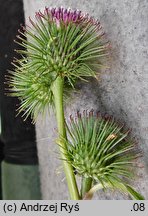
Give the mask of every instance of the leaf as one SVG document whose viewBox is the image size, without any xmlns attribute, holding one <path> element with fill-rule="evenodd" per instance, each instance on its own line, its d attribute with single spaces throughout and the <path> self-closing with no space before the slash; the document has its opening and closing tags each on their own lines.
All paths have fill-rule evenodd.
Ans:
<svg viewBox="0 0 148 216">
<path fill-rule="evenodd" d="M 133 199 L 138 200 L 145 200 L 143 196 L 139 193 L 132 187 L 129 185 L 127 184 L 125 185 L 129 194 Z"/>
<path fill-rule="evenodd" d="M 131 186 L 127 184 L 121 183 L 119 183 L 115 185 L 110 184 L 106 183 L 105 184 L 106 188 L 108 188 L 119 189 L 123 192 L 127 194 L 127 191 L 129 195 L 135 200 L 145 200 L 143 196 L 139 193 Z M 95 185 L 85 194 L 86 195 L 82 198 L 85 200 L 89 200 L 93 198 L 94 192 L 95 194 L 98 190 L 103 189 L 102 183 L 101 185 L 100 183 Z M 117 188 L 116 187 L 117 185 Z"/>
</svg>

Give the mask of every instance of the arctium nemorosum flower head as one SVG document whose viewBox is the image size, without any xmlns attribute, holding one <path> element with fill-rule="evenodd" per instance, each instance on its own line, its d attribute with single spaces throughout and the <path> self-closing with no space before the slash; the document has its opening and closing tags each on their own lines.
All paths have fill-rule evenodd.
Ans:
<svg viewBox="0 0 148 216">
<path fill-rule="evenodd" d="M 44 111 L 46 107 L 49 107 L 49 104 L 53 104 L 53 97 L 52 86 L 57 77 L 63 77 L 65 91 L 70 86 L 74 87 L 74 85 L 77 79 L 87 79 L 87 77 L 96 77 L 102 65 L 103 57 L 108 54 L 108 49 L 109 44 L 104 37 L 104 33 L 99 22 L 87 14 L 83 14 L 82 12 L 77 10 L 73 11 L 68 9 L 60 8 L 45 8 L 43 13 L 40 11 L 36 13 L 34 21 L 30 18 L 26 27 L 22 27 L 22 30 L 19 30 L 19 34 L 16 42 L 23 48 L 15 51 L 21 54 L 21 59 L 16 60 L 12 63 L 15 67 L 15 71 L 10 74 L 9 82 L 13 95 L 19 97 L 21 101 L 20 111 L 25 110 L 25 114 L 29 115 L 30 114 L 36 115 L 40 112 Z"/>
<path fill-rule="evenodd" d="M 84 111 L 83 113 L 77 113 L 76 116 L 70 116 L 70 120 L 67 124 L 68 140 L 66 141 L 67 145 L 67 157 L 72 165 L 76 173 L 83 178 L 89 178 L 93 183 L 93 185 L 100 184 L 101 188 L 107 188 L 118 189 L 124 192 L 128 192 L 129 188 L 134 191 L 128 184 L 129 180 L 131 180 L 134 175 L 134 171 L 137 164 L 137 159 L 141 154 L 134 139 L 129 135 L 130 131 L 124 128 L 124 124 L 120 124 L 115 121 L 113 117 L 103 116 L 98 113 Z M 130 195 L 132 194 L 130 190 Z"/>
</svg>

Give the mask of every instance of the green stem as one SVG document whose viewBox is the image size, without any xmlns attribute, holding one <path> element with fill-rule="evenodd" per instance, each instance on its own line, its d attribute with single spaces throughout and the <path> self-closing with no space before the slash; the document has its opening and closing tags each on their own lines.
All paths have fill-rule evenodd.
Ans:
<svg viewBox="0 0 148 216">
<path fill-rule="evenodd" d="M 85 194 L 86 195 L 82 198 L 85 200 L 91 200 L 94 194 L 94 193 L 103 188 L 102 184 L 98 184 L 94 186 Z"/>
<path fill-rule="evenodd" d="M 87 177 L 89 178 L 82 177 L 84 178 L 82 178 L 81 189 L 81 197 L 83 198 L 87 192 L 91 189 L 92 183 L 92 178 Z"/>
<path fill-rule="evenodd" d="M 61 141 L 61 137 L 65 139 L 66 139 L 66 131 L 64 121 L 64 117 L 63 98 L 63 78 L 59 76 L 60 77 L 57 77 L 53 84 L 52 89 L 54 97 L 54 101 L 56 113 L 57 123 L 59 135 L 59 139 L 58 142 L 60 150 L 62 161 L 63 159 L 63 164 L 66 177 L 68 185 L 70 196 L 72 200 L 79 200 L 79 194 L 77 185 L 75 177 L 72 166 L 71 165 L 68 161 L 67 159 L 68 159 L 66 155 L 67 151 L 67 148 L 65 143 L 62 139 Z"/>
</svg>

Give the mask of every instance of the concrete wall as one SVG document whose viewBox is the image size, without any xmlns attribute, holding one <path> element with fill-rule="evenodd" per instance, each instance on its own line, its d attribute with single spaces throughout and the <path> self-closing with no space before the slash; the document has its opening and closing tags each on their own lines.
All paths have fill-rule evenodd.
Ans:
<svg viewBox="0 0 148 216">
<path fill-rule="evenodd" d="M 111 42 L 112 46 L 112 56 L 110 64 L 111 68 L 105 71 L 101 75 L 101 82 L 92 81 L 89 83 L 79 83 L 78 85 L 79 93 L 75 93 L 66 108 L 65 112 L 67 116 L 77 110 L 89 109 L 93 108 L 113 115 L 124 122 L 133 129 L 133 134 L 138 138 L 140 147 L 143 149 L 144 155 L 140 163 L 143 163 L 144 168 L 139 169 L 139 178 L 134 181 L 133 185 L 148 199 L 148 115 L 148 76 L 147 72 L 148 66 L 147 59 L 148 55 L 147 51 L 148 39 L 148 27 L 147 23 L 148 17 L 147 8 L 147 0 L 92 0 L 93 1 L 83 0 L 80 1 L 76 0 L 59 0 L 55 1 L 35 0 L 24 0 L 24 5 L 26 20 L 28 24 L 28 16 L 33 16 L 35 11 L 42 9 L 46 6 L 62 6 L 66 7 L 77 8 L 92 15 L 100 20 L 103 26 L 108 38 Z M 60 170 L 60 162 L 57 158 L 55 141 L 56 133 L 56 124 L 54 115 L 51 111 L 50 117 L 46 116 L 43 120 L 39 116 L 36 126 L 38 145 L 38 152 L 40 164 L 40 170 L 42 187 L 43 199 L 66 199 L 68 195 L 63 172 L 58 174 L 57 169 Z M 105 194 L 103 192 L 99 192 L 95 197 L 95 199 L 128 199 L 128 197 L 124 196 L 119 193 L 109 192 Z"/>
</svg>

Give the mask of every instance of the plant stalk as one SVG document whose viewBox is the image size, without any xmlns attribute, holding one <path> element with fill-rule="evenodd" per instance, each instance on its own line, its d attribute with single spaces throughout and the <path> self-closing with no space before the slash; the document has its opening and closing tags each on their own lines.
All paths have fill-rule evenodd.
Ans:
<svg viewBox="0 0 148 216">
<path fill-rule="evenodd" d="M 82 198 L 85 197 L 86 193 L 91 189 L 92 183 L 92 178 L 87 177 L 89 178 L 84 177 L 82 178 L 81 189 L 81 196 Z"/>
<path fill-rule="evenodd" d="M 58 76 L 54 82 L 52 88 L 53 93 L 54 97 L 54 102 L 56 114 L 57 123 L 59 135 L 58 143 L 59 145 L 61 156 L 62 161 L 63 159 L 63 164 L 66 177 L 69 191 L 71 199 L 74 200 L 79 200 L 79 194 L 77 185 L 75 177 L 73 170 L 73 168 L 69 162 L 68 163 L 67 152 L 67 148 L 65 143 L 64 140 L 65 139 L 67 139 L 66 134 L 64 115 L 63 98 L 63 87 L 64 81 L 62 77 Z M 62 140 L 61 137 L 64 138 Z"/>
<path fill-rule="evenodd" d="M 103 188 L 103 185 L 102 184 L 98 184 L 94 186 L 85 194 L 85 197 L 84 195 L 83 200 L 91 200 L 94 194 L 94 193 Z"/>
</svg>

